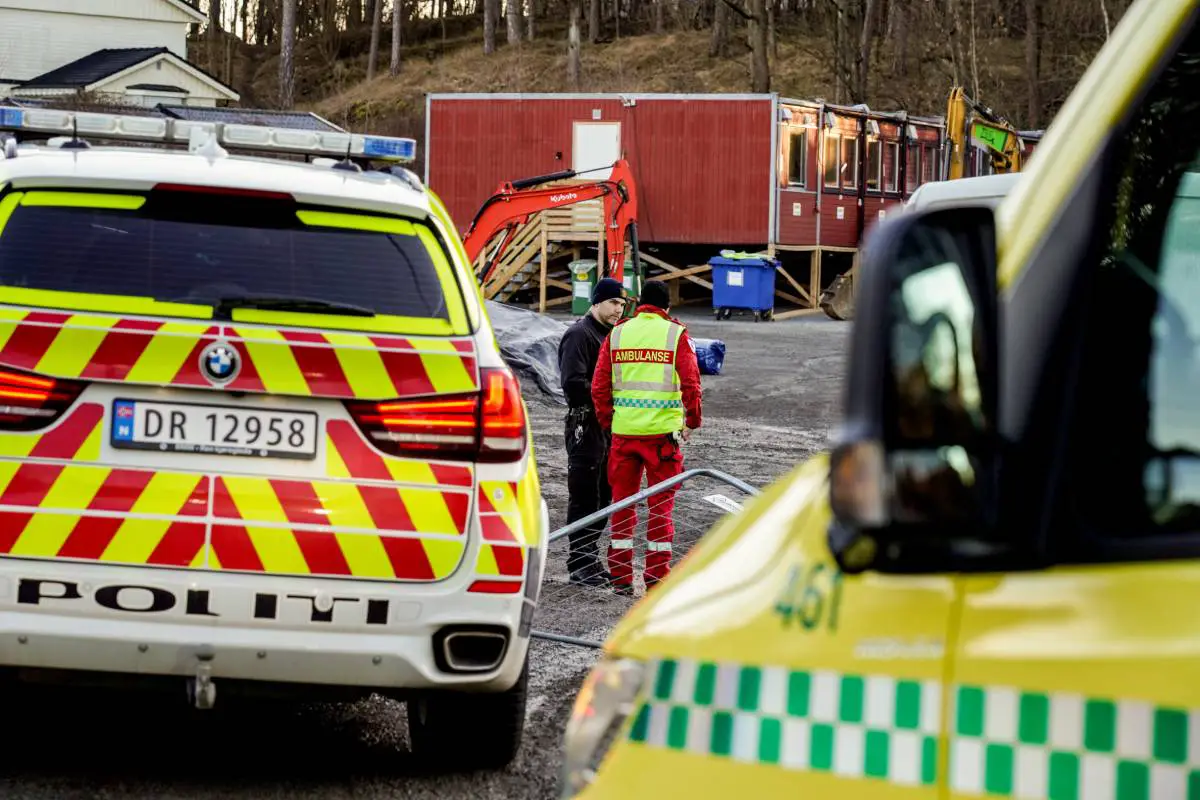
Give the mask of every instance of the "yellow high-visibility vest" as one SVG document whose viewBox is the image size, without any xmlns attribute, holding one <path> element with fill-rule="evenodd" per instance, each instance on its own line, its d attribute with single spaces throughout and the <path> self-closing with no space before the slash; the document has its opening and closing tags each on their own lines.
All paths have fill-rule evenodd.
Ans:
<svg viewBox="0 0 1200 800">
<path fill-rule="evenodd" d="M 684 331 L 683 326 L 650 312 L 644 312 L 615 327 L 610 335 L 610 350 L 614 411 L 612 429 L 613 434 L 636 436 L 666 434 L 683 429 L 685 420 L 680 378 L 675 366 L 676 353 Z"/>
</svg>

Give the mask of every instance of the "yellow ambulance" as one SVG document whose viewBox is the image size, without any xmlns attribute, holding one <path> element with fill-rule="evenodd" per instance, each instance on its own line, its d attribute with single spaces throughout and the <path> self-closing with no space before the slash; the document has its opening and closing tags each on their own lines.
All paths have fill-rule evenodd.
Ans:
<svg viewBox="0 0 1200 800">
<path fill-rule="evenodd" d="M 841 435 L 831 454 L 807 461 L 710 532 L 669 580 L 627 614 L 580 692 L 566 734 L 562 796 L 589 798 L 1045 798 L 1051 800 L 1197 800 L 1200 796 L 1200 224 L 1200 11 L 1196 0 L 1136 0 L 1064 106 L 1022 178 L 999 208 L 938 208 L 900 215 L 878 226 L 863 255 Z"/>
</svg>

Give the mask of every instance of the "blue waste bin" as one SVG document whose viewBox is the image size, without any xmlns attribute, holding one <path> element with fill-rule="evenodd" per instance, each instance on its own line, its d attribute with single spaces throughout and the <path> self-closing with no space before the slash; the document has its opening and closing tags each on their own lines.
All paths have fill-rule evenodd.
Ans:
<svg viewBox="0 0 1200 800">
<path fill-rule="evenodd" d="M 729 319 L 734 308 L 753 312 L 755 320 L 770 319 L 773 313 L 776 268 L 779 264 L 779 260 L 762 257 L 735 257 L 715 256 L 708 261 L 713 271 L 713 310 L 717 319 Z"/>
</svg>

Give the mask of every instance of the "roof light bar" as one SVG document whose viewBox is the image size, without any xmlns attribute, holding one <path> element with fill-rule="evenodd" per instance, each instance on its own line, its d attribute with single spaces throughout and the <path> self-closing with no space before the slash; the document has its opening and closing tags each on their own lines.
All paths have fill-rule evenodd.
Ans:
<svg viewBox="0 0 1200 800">
<path fill-rule="evenodd" d="M 245 150 L 343 158 L 347 156 L 398 162 L 415 161 L 416 143 L 414 139 L 334 132 L 314 131 L 240 124 L 203 122 L 117 114 L 20 108 L 0 106 L 0 131 L 54 135 L 91 135 L 102 139 L 185 145 L 195 141 L 205 141 L 215 132 L 218 144 L 224 147 Z M 192 139 L 193 131 L 203 131 L 205 135 Z"/>
</svg>

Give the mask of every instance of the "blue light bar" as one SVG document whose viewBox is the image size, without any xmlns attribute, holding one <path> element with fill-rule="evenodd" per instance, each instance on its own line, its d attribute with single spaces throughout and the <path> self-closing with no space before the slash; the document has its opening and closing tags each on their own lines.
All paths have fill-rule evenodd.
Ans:
<svg viewBox="0 0 1200 800">
<path fill-rule="evenodd" d="M 51 109 L 26 109 L 0 105 L 0 130 L 50 135 L 76 135 L 104 140 L 154 142 L 169 144 L 185 144 L 193 148 L 212 137 L 223 147 L 270 153 L 339 157 L 355 156 L 398 162 L 415 161 L 416 141 L 408 138 L 365 135 L 339 131 L 318 131 L 229 123 L 202 122 L 143 116 L 86 112 L 74 112 Z"/>
<path fill-rule="evenodd" d="M 363 143 L 363 156 L 404 160 L 411 160 L 415 159 L 416 144 L 415 140 L 407 138 L 370 136 L 365 136 Z"/>
</svg>

